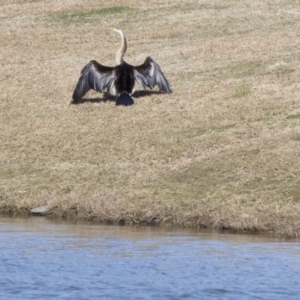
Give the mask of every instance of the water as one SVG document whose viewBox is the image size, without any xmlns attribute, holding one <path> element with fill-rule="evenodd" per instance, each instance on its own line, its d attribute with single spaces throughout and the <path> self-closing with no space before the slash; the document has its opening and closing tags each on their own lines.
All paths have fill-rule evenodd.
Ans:
<svg viewBox="0 0 300 300">
<path fill-rule="evenodd" d="M 156 299 L 300 299 L 300 244 L 296 242 L 289 242 L 257 236 L 247 236 L 187 231 L 177 231 L 148 228 L 105 226 L 86 224 L 72 224 L 64 222 L 55 222 L 40 218 L 17 219 L 0 217 L 0 299 L 6 300 L 23 299 Z"/>
</svg>

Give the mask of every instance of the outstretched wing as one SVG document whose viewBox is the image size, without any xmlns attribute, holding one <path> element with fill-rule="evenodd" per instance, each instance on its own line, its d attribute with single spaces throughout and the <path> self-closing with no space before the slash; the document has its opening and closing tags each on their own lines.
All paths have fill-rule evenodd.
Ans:
<svg viewBox="0 0 300 300">
<path fill-rule="evenodd" d="M 87 92 L 91 89 L 100 92 L 107 91 L 113 93 L 116 91 L 114 89 L 115 77 L 114 67 L 110 67 L 104 66 L 93 60 L 92 60 L 82 69 L 81 74 L 73 94 L 73 101 L 70 103 L 78 103 Z"/>
<path fill-rule="evenodd" d="M 150 57 L 147 57 L 143 64 L 138 66 L 134 66 L 134 73 L 135 79 L 144 90 L 147 86 L 151 89 L 155 86 L 157 85 L 159 87 L 160 91 L 167 93 L 172 93 L 172 89 L 169 83 L 161 70 L 160 66 Z"/>
</svg>

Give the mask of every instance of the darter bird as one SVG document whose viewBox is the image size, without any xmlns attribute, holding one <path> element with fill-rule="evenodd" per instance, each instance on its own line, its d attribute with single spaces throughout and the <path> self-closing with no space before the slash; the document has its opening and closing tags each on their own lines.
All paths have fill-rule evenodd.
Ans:
<svg viewBox="0 0 300 300">
<path fill-rule="evenodd" d="M 84 95 L 91 89 L 92 89 L 98 92 L 108 92 L 116 96 L 116 105 L 120 105 L 129 106 L 134 104 L 132 94 L 134 91 L 135 81 L 144 89 L 148 88 L 152 89 L 157 85 L 160 91 L 168 94 L 172 93 L 172 89 L 168 81 L 162 71 L 160 67 L 150 56 L 146 58 L 143 64 L 136 66 L 131 65 L 124 61 L 123 57 L 127 49 L 127 43 L 126 38 L 122 30 L 108 28 L 119 33 L 121 37 L 121 45 L 115 57 L 116 66 L 112 67 L 102 65 L 93 59 L 82 69 L 81 74 L 73 94 L 71 104 L 75 104 L 79 103 Z"/>
</svg>

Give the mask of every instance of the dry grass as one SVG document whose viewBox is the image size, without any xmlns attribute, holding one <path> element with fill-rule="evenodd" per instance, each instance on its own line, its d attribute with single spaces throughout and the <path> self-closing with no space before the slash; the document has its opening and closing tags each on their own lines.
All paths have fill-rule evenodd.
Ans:
<svg viewBox="0 0 300 300">
<path fill-rule="evenodd" d="M 56 214 L 116 223 L 163 224 L 178 226 L 223 228 L 243 232 L 270 232 L 287 236 L 300 236 L 300 170 L 299 166 L 300 132 L 299 71 L 300 60 L 298 28 L 300 9 L 299 2 L 290 0 L 216 1 L 201 0 L 179 1 L 158 0 L 154 1 L 101 1 L 96 0 L 42 1 L 0 0 L 1 41 L 0 108 L 0 208 L 2 212 L 19 213 L 48 203 Z M 173 87 L 175 94 L 167 95 L 138 93 L 133 107 L 116 107 L 112 101 L 103 101 L 103 95 L 91 92 L 87 95 L 88 101 L 79 105 L 68 105 L 81 69 L 91 58 L 108 65 L 114 64 L 114 56 L 120 42 L 116 34 L 105 30 L 106 26 L 124 29 L 128 39 L 127 61 L 133 64 L 141 63 L 149 54 L 159 63 Z"/>
</svg>

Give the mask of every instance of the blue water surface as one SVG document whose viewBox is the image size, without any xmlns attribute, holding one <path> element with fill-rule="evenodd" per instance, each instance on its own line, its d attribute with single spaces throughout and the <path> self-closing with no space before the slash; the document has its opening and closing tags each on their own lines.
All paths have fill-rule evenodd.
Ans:
<svg viewBox="0 0 300 300">
<path fill-rule="evenodd" d="M 43 218 L 32 218 L 24 219 L 0 217 L 0 299 L 6 300 L 23 299 L 142 299 L 300 299 L 300 244 L 296 241 L 284 241 L 258 236 L 244 236 L 206 232 L 166 230 L 151 228 L 107 226 L 83 223 L 77 224 L 50 221 Z"/>
</svg>

